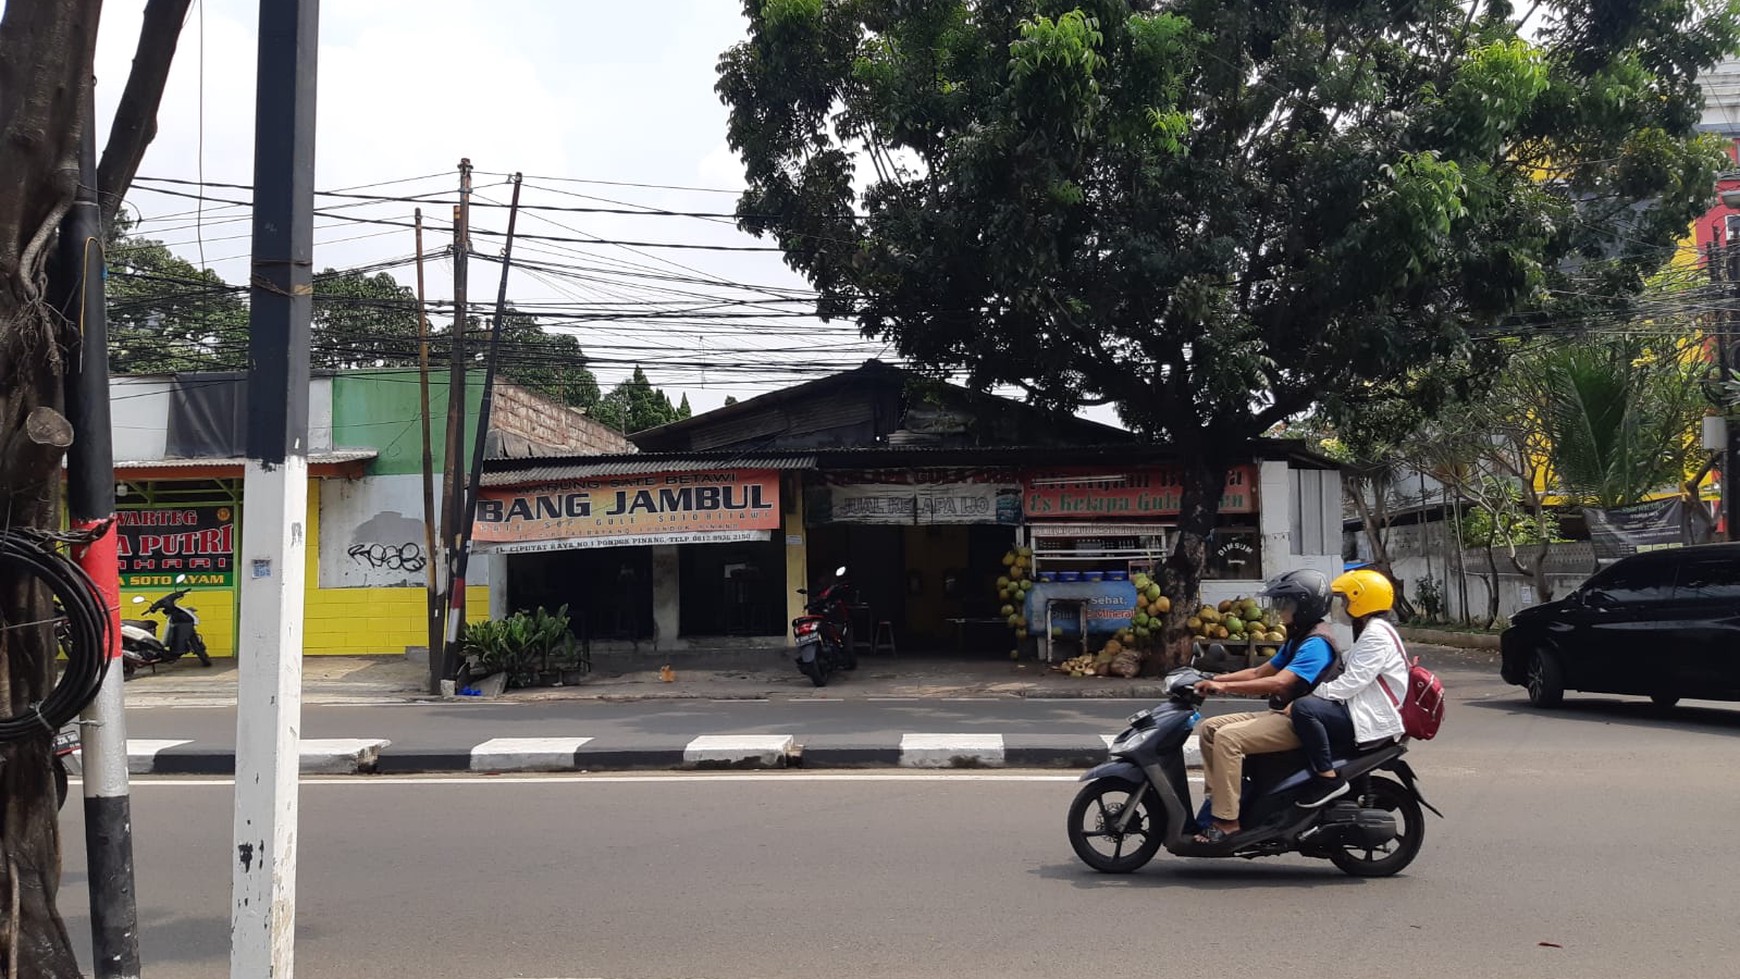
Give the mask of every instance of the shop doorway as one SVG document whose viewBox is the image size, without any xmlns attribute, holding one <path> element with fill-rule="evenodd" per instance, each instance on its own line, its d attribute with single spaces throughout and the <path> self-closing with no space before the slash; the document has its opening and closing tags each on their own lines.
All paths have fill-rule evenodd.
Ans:
<svg viewBox="0 0 1740 979">
<path fill-rule="evenodd" d="M 857 628 L 864 630 L 883 620 L 892 624 L 900 651 L 1007 655 L 1008 628 L 998 614 L 996 579 L 1004 570 L 1000 560 L 1015 544 L 1015 527 L 994 525 L 838 525 L 810 528 L 808 559 L 812 589 L 830 580 L 834 567 L 846 565 L 866 611 Z"/>
<path fill-rule="evenodd" d="M 642 641 L 653 637 L 651 547 L 594 548 L 510 555 L 508 559 L 508 597 L 511 610 L 526 612 L 541 606 L 553 611 L 565 604 L 569 607 L 569 618 L 576 636 L 592 640 Z"/>
<path fill-rule="evenodd" d="M 679 547 L 679 627 L 681 636 L 782 636 L 788 628 L 785 619 L 787 590 L 784 540 L 683 545 Z"/>
</svg>

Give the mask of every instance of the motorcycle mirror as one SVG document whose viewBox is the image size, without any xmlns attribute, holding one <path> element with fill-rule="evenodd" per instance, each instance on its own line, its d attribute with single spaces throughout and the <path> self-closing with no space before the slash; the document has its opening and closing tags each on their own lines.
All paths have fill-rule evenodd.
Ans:
<svg viewBox="0 0 1740 979">
<path fill-rule="evenodd" d="M 185 574 L 178 574 L 175 579 L 175 583 L 179 584 L 183 583 L 187 580 Z"/>
<path fill-rule="evenodd" d="M 846 566 L 841 566 L 836 569 L 836 577 L 842 577 L 846 576 L 847 572 Z"/>
<path fill-rule="evenodd" d="M 144 604 L 145 600 L 142 596 L 134 596 L 131 600 L 133 604 Z"/>
</svg>

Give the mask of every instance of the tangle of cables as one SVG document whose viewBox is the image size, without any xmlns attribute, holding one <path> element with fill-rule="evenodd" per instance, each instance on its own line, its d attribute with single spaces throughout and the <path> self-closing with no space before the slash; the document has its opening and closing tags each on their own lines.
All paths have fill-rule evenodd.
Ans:
<svg viewBox="0 0 1740 979">
<path fill-rule="evenodd" d="M 36 738 L 48 739 L 74 718 L 95 698 L 108 667 L 109 616 L 90 577 L 59 547 L 63 544 L 83 541 L 83 537 L 34 531 L 0 530 L 0 575 L 11 581 L 34 580 L 47 592 L 54 605 L 52 617 L 23 622 L 0 622 L 0 630 L 41 629 L 53 636 L 43 649 L 57 649 L 66 657 L 58 680 L 46 696 L 23 713 L 0 718 L 0 741 L 12 742 Z"/>
</svg>

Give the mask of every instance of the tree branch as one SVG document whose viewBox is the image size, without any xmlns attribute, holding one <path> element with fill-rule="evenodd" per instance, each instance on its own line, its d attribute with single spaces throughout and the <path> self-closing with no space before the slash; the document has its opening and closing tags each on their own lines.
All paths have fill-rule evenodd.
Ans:
<svg viewBox="0 0 1740 979">
<path fill-rule="evenodd" d="M 136 174 L 146 150 L 157 133 L 157 114 L 182 28 L 193 0 L 148 0 L 132 67 L 119 103 L 98 170 L 98 186 L 102 224 L 106 228 L 110 226 Z"/>
</svg>

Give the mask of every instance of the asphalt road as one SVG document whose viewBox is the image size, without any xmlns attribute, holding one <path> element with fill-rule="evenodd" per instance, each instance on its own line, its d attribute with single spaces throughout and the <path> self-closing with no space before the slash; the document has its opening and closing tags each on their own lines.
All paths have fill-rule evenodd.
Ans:
<svg viewBox="0 0 1740 979">
<path fill-rule="evenodd" d="M 1061 830 L 1075 785 L 1062 773 L 800 773 L 422 779 L 350 778 L 304 783 L 296 975 L 311 979 L 401 974 L 441 979 L 521 977 L 1050 977 L 1094 974 L 1529 977 L 1730 976 L 1740 849 L 1731 845 L 1740 809 L 1740 779 L 1733 776 L 1740 710 L 1699 705 L 1665 714 L 1640 701 L 1582 698 L 1560 713 L 1534 713 L 1516 691 L 1474 674 L 1457 678 L 1444 735 L 1410 753 L 1428 796 L 1449 818 L 1428 821 L 1424 853 L 1402 877 L 1362 882 L 1305 859 L 1191 862 L 1163 855 L 1138 875 L 1096 876 L 1075 862 Z M 135 817 L 145 974 L 202 979 L 227 976 L 229 788 L 226 782 L 136 781 Z M 78 806 L 66 810 L 69 845 L 62 905 L 78 944 L 87 946 Z"/>
</svg>

